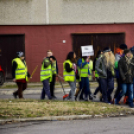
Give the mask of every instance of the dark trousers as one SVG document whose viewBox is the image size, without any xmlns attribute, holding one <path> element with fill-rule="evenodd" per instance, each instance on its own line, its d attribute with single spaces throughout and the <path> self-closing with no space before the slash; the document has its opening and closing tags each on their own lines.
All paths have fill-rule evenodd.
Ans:
<svg viewBox="0 0 134 134">
<path fill-rule="evenodd" d="M 97 77 L 98 86 L 95 91 L 94 94 L 95 95 L 100 91 L 101 93 L 100 81 L 99 77 L 98 79 Z"/>
<path fill-rule="evenodd" d="M 80 99 L 83 99 L 83 94 L 85 94 L 85 98 L 89 97 L 87 96 L 91 94 L 91 92 L 89 86 L 89 78 L 87 77 L 81 77 L 80 88 L 80 90 L 82 90 L 80 95 Z"/>
<path fill-rule="evenodd" d="M 116 79 L 117 83 L 117 88 L 115 92 L 114 98 L 117 98 L 120 93 L 121 89 L 121 82 L 120 78 L 118 78 Z"/>
<path fill-rule="evenodd" d="M 52 97 L 56 96 L 54 95 L 55 83 L 56 79 L 56 75 L 53 75 L 52 78 L 52 82 L 50 82 L 50 92 Z"/>
<path fill-rule="evenodd" d="M 114 78 L 113 77 L 103 78 L 100 77 L 100 85 L 102 93 L 103 102 L 107 102 L 105 103 L 111 102 L 111 93 L 113 92 L 114 86 Z"/>
<path fill-rule="evenodd" d="M 49 83 L 49 79 L 45 80 L 43 82 L 43 87 L 41 95 L 41 99 L 45 99 L 45 93 L 47 95 L 49 99 L 51 99 L 50 88 Z"/>
<path fill-rule="evenodd" d="M 19 98 L 23 98 L 23 92 L 27 87 L 27 81 L 26 83 L 18 82 L 17 81 L 18 90 L 14 92 L 14 95 L 18 96 Z"/>
</svg>

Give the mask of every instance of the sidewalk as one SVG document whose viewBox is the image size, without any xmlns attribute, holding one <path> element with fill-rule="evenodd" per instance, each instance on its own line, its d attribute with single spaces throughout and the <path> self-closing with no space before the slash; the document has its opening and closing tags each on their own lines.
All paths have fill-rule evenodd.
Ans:
<svg viewBox="0 0 134 134">
<path fill-rule="evenodd" d="M 17 88 L 16 84 L 13 82 L 8 82 L 6 83 L 2 86 L 0 88 L 0 95 L 12 95 L 12 94 Z M 42 89 L 42 83 L 28 83 L 28 87 L 27 88 L 24 92 L 24 94 L 40 94 Z M 94 92 L 98 85 L 97 82 L 91 82 L 90 84 L 90 88 L 91 92 Z M 55 91 L 56 93 L 61 92 L 63 92 L 62 86 L 60 84 L 56 84 L 55 87 Z M 63 86 L 66 93 L 67 91 L 67 94 L 70 90 L 69 84 L 67 83 L 63 83 Z M 115 84 L 115 89 L 116 87 L 116 82 Z"/>
</svg>

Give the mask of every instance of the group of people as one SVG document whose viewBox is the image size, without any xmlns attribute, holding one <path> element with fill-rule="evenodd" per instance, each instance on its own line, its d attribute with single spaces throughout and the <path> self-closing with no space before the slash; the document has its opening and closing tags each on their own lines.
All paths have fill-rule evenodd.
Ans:
<svg viewBox="0 0 134 134">
<path fill-rule="evenodd" d="M 116 49 L 115 54 L 113 53 L 111 49 L 107 47 L 102 50 L 99 50 L 96 57 L 95 57 L 94 61 L 90 60 L 90 56 L 83 56 L 77 57 L 75 53 L 76 52 L 69 52 L 66 59 L 63 64 L 63 75 L 64 81 L 69 83 L 70 89 L 68 96 L 66 96 L 65 100 L 75 101 L 79 99 L 80 100 L 88 101 L 89 100 L 93 100 L 93 99 L 99 91 L 102 95 L 100 99 L 100 101 L 104 102 L 105 103 L 109 103 L 120 104 L 120 101 L 123 96 L 126 96 L 126 103 L 131 107 L 133 107 L 133 97 L 134 91 L 133 93 L 134 77 L 134 67 L 133 48 L 129 49 L 128 49 L 126 44 L 122 44 L 117 48 Z M 57 61 L 53 54 L 51 50 L 47 51 L 47 57 L 44 58 L 42 62 L 40 73 L 40 79 L 43 84 L 43 87 L 41 95 L 41 99 L 44 99 L 46 94 L 48 97 L 48 99 L 56 99 L 56 97 L 54 93 L 54 89 L 56 78 L 57 75 L 58 77 L 58 70 Z M 23 96 L 22 91 L 26 89 L 26 88 L 28 77 L 30 78 L 31 77 L 27 69 L 26 63 L 24 59 L 24 53 L 22 52 L 18 52 L 17 58 L 13 59 L 12 64 L 13 66 L 12 71 L 13 81 L 17 83 L 18 87 L 17 91 L 13 93 L 14 98 L 20 97 L 18 98 L 23 98 Z M 93 94 L 92 92 L 91 94 L 90 88 L 90 84 L 89 80 L 92 78 L 98 82 L 98 86 Z M 113 97 L 110 95 L 113 93 L 114 87 L 114 81 L 116 77 L 117 84 L 117 88 Z M 78 82 L 79 88 L 78 86 L 76 91 L 76 82 Z"/>
<path fill-rule="evenodd" d="M 41 95 L 41 99 L 45 99 L 45 95 L 47 95 L 49 99 L 56 99 L 56 97 L 54 93 L 54 88 L 56 80 L 56 77 L 58 73 L 58 68 L 56 59 L 53 55 L 53 54 L 51 50 L 48 50 L 47 53 L 47 57 L 44 58 L 42 62 L 40 73 L 40 79 L 43 84 L 43 87 Z M 13 93 L 14 98 L 24 98 L 23 96 L 23 92 L 27 87 L 27 83 L 28 81 L 31 77 L 28 71 L 27 66 L 25 61 L 25 57 L 23 52 L 17 52 L 17 58 L 13 59 L 12 64 L 12 73 L 13 81 L 16 82 L 17 86 L 18 86 L 18 90 Z"/>
</svg>

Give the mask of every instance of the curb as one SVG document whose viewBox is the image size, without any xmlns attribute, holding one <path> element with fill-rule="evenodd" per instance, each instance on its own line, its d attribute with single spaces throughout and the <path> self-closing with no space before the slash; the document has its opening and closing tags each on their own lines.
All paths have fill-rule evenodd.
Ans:
<svg viewBox="0 0 134 134">
<path fill-rule="evenodd" d="M 0 120 L 0 124 L 4 124 L 10 122 L 23 122 L 38 121 L 61 121 L 76 120 L 83 120 L 87 119 L 100 118 L 116 117 L 124 117 L 133 115 L 131 113 L 127 114 L 122 114 L 122 113 L 120 114 L 115 114 L 107 115 L 109 114 L 103 115 L 77 115 L 63 116 L 55 116 L 45 117 L 47 116 L 43 117 L 28 118 L 20 118 L 10 119 Z"/>
</svg>

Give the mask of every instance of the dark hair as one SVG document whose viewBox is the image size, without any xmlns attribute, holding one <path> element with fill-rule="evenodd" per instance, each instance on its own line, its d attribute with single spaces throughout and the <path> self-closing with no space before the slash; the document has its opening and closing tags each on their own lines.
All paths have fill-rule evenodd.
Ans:
<svg viewBox="0 0 134 134">
<path fill-rule="evenodd" d="M 55 60 L 57 59 L 53 56 L 50 56 L 49 59 L 52 58 L 54 60 Z"/>
<path fill-rule="evenodd" d="M 69 52 L 67 56 L 66 60 L 72 60 L 74 57 L 74 52 Z"/>
<path fill-rule="evenodd" d="M 100 55 L 102 51 L 100 49 L 97 53 L 96 57 L 97 59 Z"/>
<path fill-rule="evenodd" d="M 127 45 L 126 44 L 122 44 L 118 47 L 121 47 L 119 48 L 123 50 L 127 49 Z"/>
</svg>

